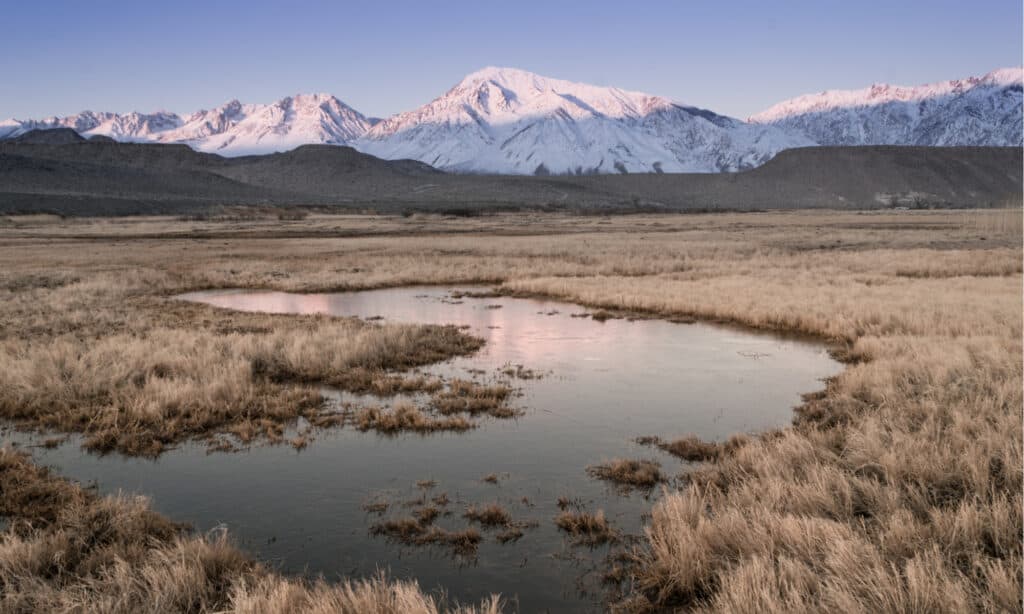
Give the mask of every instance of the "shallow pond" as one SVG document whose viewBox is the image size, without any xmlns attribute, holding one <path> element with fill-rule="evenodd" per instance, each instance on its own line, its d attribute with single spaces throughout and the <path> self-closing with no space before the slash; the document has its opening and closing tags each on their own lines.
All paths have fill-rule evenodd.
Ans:
<svg viewBox="0 0 1024 614">
<path fill-rule="evenodd" d="M 635 444 L 637 436 L 656 435 L 666 438 L 692 433 L 711 440 L 788 424 L 801 394 L 822 388 L 822 379 L 841 370 L 821 344 L 728 327 L 649 320 L 612 319 L 602 322 L 578 315 L 589 310 L 564 302 L 511 298 L 453 298 L 451 289 L 431 287 L 313 295 L 231 291 L 194 293 L 180 297 L 225 308 L 280 313 L 324 313 L 405 322 L 465 325 L 488 343 L 478 353 L 420 370 L 446 377 L 495 379 L 508 366 L 521 365 L 543 375 L 540 379 L 512 379 L 522 394 L 512 403 L 525 411 L 516 419 L 482 418 L 479 428 L 463 433 L 381 435 L 348 427 L 317 432 L 309 446 L 299 452 L 288 446 L 256 446 L 238 453 L 207 454 L 204 444 L 189 444 L 168 452 L 155 461 L 85 454 L 74 437 L 56 449 L 33 449 L 39 462 L 56 466 L 61 474 L 97 485 L 102 492 L 133 491 L 152 497 L 154 507 L 175 520 L 191 522 L 201 532 L 223 526 L 249 551 L 288 573 L 322 574 L 328 578 L 369 575 L 384 567 L 396 576 L 415 578 L 427 589 L 443 587 L 454 600 L 473 601 L 496 590 L 525 611 L 593 611 L 602 599 L 601 572 L 610 549 L 577 546 L 554 526 L 558 497 L 577 499 L 589 512 L 601 509 L 623 533 L 637 535 L 658 491 L 624 493 L 586 475 L 587 466 L 618 457 L 658 460 L 671 477 L 684 472 L 687 465 L 655 448 Z M 400 503 L 423 495 L 416 481 L 435 480 L 426 497 L 447 494 L 452 515 L 437 520 L 442 527 L 466 527 L 461 515 L 467 505 L 499 501 L 517 521 L 535 522 L 518 541 L 501 545 L 487 529 L 475 558 L 455 557 L 443 548 L 403 546 L 370 533 L 373 522 L 410 513 Z M 332 402 L 387 402 L 324 390 Z M 382 517 L 364 510 L 365 503 L 382 500 L 394 503 Z M 36 436 L 9 434 L 23 443 Z M 497 473 L 497 484 L 481 479 Z"/>
</svg>

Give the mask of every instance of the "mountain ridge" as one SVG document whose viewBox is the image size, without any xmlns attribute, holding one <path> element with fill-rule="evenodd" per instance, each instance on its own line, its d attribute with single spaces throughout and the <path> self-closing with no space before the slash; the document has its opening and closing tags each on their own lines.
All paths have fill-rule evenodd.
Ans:
<svg viewBox="0 0 1024 614">
<path fill-rule="evenodd" d="M 1021 110 L 1024 68 L 1001 68 L 981 76 L 937 82 L 915 86 L 880 84 L 853 90 L 828 90 L 783 101 L 749 118 L 748 122 L 780 127 L 788 132 L 802 135 L 821 145 L 900 145 L 959 146 L 983 145 L 990 146 L 1021 146 L 1024 141 Z"/>
<path fill-rule="evenodd" d="M 418 108 L 396 115 L 372 127 L 354 146 L 375 156 L 414 158 L 446 170 L 461 172 L 498 172 L 510 174 L 568 174 L 642 172 L 707 172 L 740 170 L 758 165 L 785 148 L 813 144 L 804 139 L 791 138 L 775 128 L 753 126 L 659 96 L 544 77 L 520 69 L 488 67 L 472 73 L 436 99 Z"/>
<path fill-rule="evenodd" d="M 235 156 L 287 151 L 304 144 L 347 145 L 385 159 L 410 158 L 450 171 L 467 173 L 558 174 L 736 171 L 756 167 L 788 148 L 817 145 L 1022 145 L 1021 68 L 998 69 L 981 76 L 910 87 L 878 84 L 857 90 L 829 90 L 785 100 L 743 121 L 661 96 L 546 77 L 520 69 L 489 66 L 476 71 L 425 105 L 381 120 L 364 115 L 331 94 L 295 94 L 268 104 L 249 104 L 234 100 L 183 116 L 165 111 L 123 114 L 87 111 L 70 116 L 0 122 L 0 139 L 17 137 L 31 130 L 69 128 L 87 138 L 106 137 L 125 142 L 184 143 L 197 150 Z"/>
<path fill-rule="evenodd" d="M 210 212 L 233 206 L 308 206 L 388 213 L 424 211 L 453 212 L 470 215 L 490 210 L 555 209 L 586 212 L 703 211 L 823 208 L 860 209 L 1020 206 L 1022 148 L 905 147 L 891 146 L 791 148 L 755 169 L 734 173 L 616 174 L 548 177 L 443 173 L 417 161 L 385 161 L 343 146 L 306 145 L 284 153 L 230 157 L 198 152 L 183 144 L 122 143 L 86 140 L 60 144 L 0 141 L 0 214 L 44 212 L 66 215 L 124 215 Z"/>
<path fill-rule="evenodd" d="M 177 114 L 161 111 L 150 114 L 134 112 L 125 114 L 85 111 L 76 115 L 24 121 L 10 120 L 0 122 L 0 139 L 15 137 L 30 130 L 61 128 L 70 128 L 85 137 L 106 136 L 122 142 L 185 143 L 198 151 L 223 153 L 237 156 L 285 151 L 307 144 L 322 144 L 345 145 L 365 132 L 372 124 L 371 120 L 332 95 L 320 93 L 288 96 L 269 104 L 246 104 L 234 99 L 214 108 L 200 110 L 183 117 Z"/>
</svg>

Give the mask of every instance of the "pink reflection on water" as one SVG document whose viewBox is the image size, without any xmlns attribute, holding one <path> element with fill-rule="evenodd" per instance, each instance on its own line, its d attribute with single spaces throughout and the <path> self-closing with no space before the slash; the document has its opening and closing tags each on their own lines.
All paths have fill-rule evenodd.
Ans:
<svg viewBox="0 0 1024 614">
<path fill-rule="evenodd" d="M 183 296 L 184 300 L 195 300 L 218 307 L 254 312 L 277 314 L 331 314 L 331 305 L 330 296 L 323 294 L 302 295 L 279 292 L 259 292 L 257 293 L 225 293 L 221 294 L 207 293 L 196 293 Z"/>
<path fill-rule="evenodd" d="M 301 295 L 276 292 L 217 291 L 190 294 L 181 298 L 244 311 L 380 318 L 389 323 L 450 324 L 468 327 L 468 332 L 483 338 L 487 344 L 476 354 L 428 368 L 434 372 L 465 378 L 465 371 L 481 370 L 492 373 L 506 365 L 520 365 L 538 372 L 555 374 L 553 378 L 523 384 L 526 404 L 566 416 L 585 416 L 590 428 L 636 433 L 660 433 L 667 424 L 710 438 L 721 438 L 736 432 L 774 427 L 789 422 L 801 392 L 817 389 L 821 378 L 838 372 L 838 364 L 830 360 L 821 345 L 703 324 L 682 325 L 656 320 L 597 322 L 589 318 L 570 317 L 586 310 L 580 306 L 552 301 L 504 298 L 452 298 L 451 291 L 430 286 L 332 294 Z"/>
<path fill-rule="evenodd" d="M 488 368 L 516 362 L 535 369 L 570 368 L 575 361 L 586 361 L 595 366 L 614 354 L 618 360 L 629 360 L 630 348 L 653 347 L 644 341 L 645 336 L 656 342 L 657 331 L 642 327 L 630 329 L 631 343 L 623 345 L 620 334 L 611 334 L 622 322 L 597 323 L 586 318 L 571 318 L 569 314 L 585 310 L 575 306 L 536 300 L 512 299 L 453 299 L 446 290 L 431 287 L 330 294 L 295 294 L 280 292 L 215 291 L 192 293 L 179 298 L 236 310 L 278 314 L 325 314 L 344 317 L 381 318 L 386 322 L 468 326 L 471 333 L 485 339 L 487 344 L 478 357 Z"/>
</svg>

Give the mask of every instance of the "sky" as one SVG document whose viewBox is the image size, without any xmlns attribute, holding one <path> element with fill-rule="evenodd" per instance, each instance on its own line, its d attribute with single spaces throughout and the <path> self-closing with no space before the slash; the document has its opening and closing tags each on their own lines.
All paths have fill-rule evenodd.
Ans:
<svg viewBox="0 0 1024 614">
<path fill-rule="evenodd" d="M 166 110 L 185 113 L 235 100 L 268 103 L 294 93 L 330 92 L 366 115 L 382 117 L 419 106 L 442 94 L 468 73 L 485 66 L 512 66 L 552 77 L 645 92 L 744 118 L 789 97 L 830 89 L 857 88 L 883 82 L 910 85 L 981 74 L 1022 63 L 1022 5 L 1020 0 L 928 1 L 823 0 L 704 2 L 694 0 L 623 2 L 545 0 L 408 2 L 403 0 L 368 2 L 260 1 L 152 2 L 0 0 L 0 118 L 39 118 L 88 110 L 120 112 Z"/>
</svg>

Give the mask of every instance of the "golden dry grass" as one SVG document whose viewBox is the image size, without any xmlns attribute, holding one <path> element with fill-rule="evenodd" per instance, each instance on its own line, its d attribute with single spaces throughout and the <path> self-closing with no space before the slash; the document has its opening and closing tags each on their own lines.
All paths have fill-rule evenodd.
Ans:
<svg viewBox="0 0 1024 614">
<path fill-rule="evenodd" d="M 403 431 L 411 431 L 425 433 L 440 431 L 464 431 L 473 428 L 474 424 L 460 416 L 439 418 L 424 412 L 418 408 L 411 402 L 403 400 L 395 401 L 393 408 L 389 410 L 378 407 L 367 407 L 361 408 L 356 412 L 355 421 L 357 428 L 364 431 L 373 429 L 383 433 L 393 434 Z"/>
<path fill-rule="evenodd" d="M 100 451 L 117 450 L 133 453 L 158 453 L 164 445 L 189 437 L 227 430 L 246 442 L 256 433 L 278 436 L 284 424 L 300 415 L 313 416 L 321 405 L 318 391 L 306 383 L 320 382 L 346 389 L 364 389 L 370 373 L 389 368 L 421 364 L 475 349 L 478 345 L 453 328 L 365 325 L 357 321 L 319 318 L 300 326 L 280 324 L 270 332 L 227 332 L 211 335 L 208 331 L 166 327 L 83 338 L 69 333 L 48 338 L 41 335 L 0 341 L 0 358 L 5 368 L 3 389 L 0 393 L 0 415 L 51 429 L 80 430 L 88 434 L 87 446 Z"/>
<path fill-rule="evenodd" d="M 185 288 L 158 262 L 167 255 L 155 255 L 149 267 L 116 264 L 118 247 L 107 246 L 103 265 L 84 257 L 80 265 L 30 260 L 6 267 L 0 275 L 0 362 L 4 371 L 0 393 L 0 416 L 45 428 L 86 432 L 88 448 L 155 454 L 169 443 L 226 430 L 245 442 L 257 436 L 279 437 L 285 423 L 301 415 L 314 418 L 321 401 L 313 385 L 323 383 L 357 391 L 407 387 L 418 382 L 424 389 L 436 390 L 435 382 L 381 376 L 385 370 L 408 368 L 477 349 L 481 343 L 452 328 L 368 324 L 357 320 L 322 317 L 295 318 L 224 312 L 165 298 Z"/>
<path fill-rule="evenodd" d="M 564 510 L 555 519 L 556 526 L 575 538 L 577 543 L 594 546 L 603 544 L 616 539 L 618 534 L 606 518 L 603 510 L 592 513 L 581 510 L 574 511 Z"/>
<path fill-rule="evenodd" d="M 690 462 L 697 462 L 714 461 L 718 459 L 724 454 L 728 454 L 745 445 L 750 438 L 744 434 L 735 434 L 730 436 L 727 441 L 722 443 L 702 440 L 697 436 L 690 434 L 667 442 L 656 436 L 644 436 L 635 440 L 642 445 L 653 445 L 683 460 Z"/>
<path fill-rule="evenodd" d="M 513 389 L 503 384 L 482 384 L 475 382 L 456 378 L 448 382 L 447 389 L 436 392 L 431 399 L 431 406 L 438 412 L 444 415 L 463 413 L 474 415 L 485 413 L 498 418 L 508 418 L 516 415 L 516 411 L 507 404 Z"/>
<path fill-rule="evenodd" d="M 358 289 L 418 283 L 495 283 L 508 293 L 561 298 L 613 313 L 634 312 L 675 319 L 697 318 L 809 334 L 829 341 L 850 366 L 798 411 L 794 426 L 732 446 L 689 474 L 687 489 L 668 493 L 657 506 L 630 573 L 635 591 L 621 605 L 637 610 L 667 608 L 722 611 L 1020 611 L 1022 562 L 1021 337 L 1021 212 L 787 213 L 702 216 L 633 216 L 618 218 L 522 215 L 456 220 L 437 218 L 310 218 L 290 223 L 182 223 L 156 219 L 88 222 L 20 221 L 0 229 L 0 379 L 5 415 L 43 424 L 50 409 L 66 407 L 68 394 L 107 394 L 109 368 L 76 357 L 141 338 L 156 355 L 164 342 L 177 341 L 204 355 L 228 337 L 231 356 L 260 355 L 264 337 L 340 324 L 325 320 L 238 315 L 165 300 L 174 292 L 211 287 L 256 287 L 298 291 Z M 155 363 L 138 358 L 128 373 L 144 375 L 144 393 L 122 393 L 135 404 L 106 411 L 113 416 L 134 415 L 135 407 L 165 407 Z M 303 400 L 301 387 L 267 378 L 268 391 L 254 391 L 273 426 L 280 408 Z M 43 365 L 46 378 L 31 380 L 33 364 Z M 24 412 L 22 395 L 39 410 Z M 46 348 L 69 344 L 56 355 Z"/>
<path fill-rule="evenodd" d="M 241 614 L 285 613 L 300 612 L 331 614 L 439 614 L 446 611 L 455 614 L 496 614 L 504 609 L 501 600 L 495 597 L 486 600 L 478 606 L 447 607 L 437 599 L 423 593 L 415 582 L 390 580 L 384 575 L 368 580 L 346 581 L 339 585 L 333 585 L 320 581 L 311 587 L 275 578 L 263 578 L 251 584 L 240 584 L 232 594 L 232 611 Z"/>
<path fill-rule="evenodd" d="M 375 524 L 370 529 L 372 534 L 384 536 L 394 541 L 405 545 L 418 546 L 439 546 L 449 548 L 452 553 L 460 556 L 469 557 L 475 556 L 481 539 L 479 531 L 472 527 L 454 531 L 431 525 L 436 515 L 425 519 L 414 517 L 391 519 Z"/>
<path fill-rule="evenodd" d="M 306 383 L 321 382 L 349 389 L 362 389 L 369 374 L 392 366 L 429 362 L 443 356 L 475 350 L 476 344 L 452 328 L 364 325 L 355 320 L 322 319 L 306 321 L 306 327 L 279 325 L 271 332 L 228 332 L 212 335 L 208 331 L 163 327 L 141 332 L 119 333 L 84 339 L 69 333 L 50 338 L 38 336 L 0 341 L 0 359 L 5 367 L 4 384 L 0 397 L 0 416 L 52 429 L 84 431 L 88 436 L 86 446 L 96 450 L 156 454 L 166 445 L 188 438 L 227 430 L 247 442 L 257 435 L 280 436 L 284 425 L 298 416 L 314 417 L 321 405 L 319 392 Z M 416 358 L 422 348 L 428 354 Z"/>
<path fill-rule="evenodd" d="M 468 507 L 463 515 L 467 519 L 473 522 L 476 522 L 485 527 L 506 527 L 512 525 L 512 519 L 510 514 L 499 504 L 495 502 L 494 503 L 475 505 Z"/>
<path fill-rule="evenodd" d="M 587 472 L 594 477 L 611 482 L 624 487 L 633 487 L 649 489 L 666 480 L 661 470 L 661 464 L 655 461 L 632 459 L 615 459 L 586 468 Z"/>
</svg>

